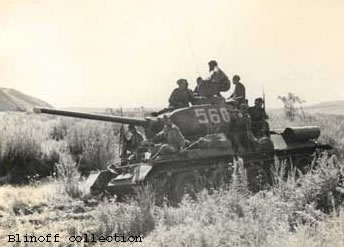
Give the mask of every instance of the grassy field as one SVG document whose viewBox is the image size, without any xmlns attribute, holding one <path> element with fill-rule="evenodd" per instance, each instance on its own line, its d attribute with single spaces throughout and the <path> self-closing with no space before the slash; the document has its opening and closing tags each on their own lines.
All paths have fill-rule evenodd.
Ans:
<svg viewBox="0 0 344 247">
<path fill-rule="evenodd" d="M 344 246 L 344 186 L 340 178 L 344 176 L 344 170 L 341 157 L 338 162 L 324 156 L 318 163 L 318 168 L 296 180 L 296 174 L 291 174 L 287 180 L 283 179 L 283 164 L 276 164 L 274 175 L 275 185 L 269 190 L 253 194 L 248 191 L 238 177 L 233 177 L 233 182 L 228 190 L 220 190 L 210 194 L 206 191 L 199 193 L 197 203 L 186 197 L 178 208 L 165 205 L 161 207 L 154 206 L 154 195 L 147 190 L 141 191 L 137 200 L 120 203 L 110 200 L 93 200 L 77 187 L 77 177 L 80 171 L 85 172 L 91 168 L 104 168 L 118 157 L 118 137 L 119 126 L 106 123 L 79 120 L 45 117 L 22 113 L 5 113 L 0 116 L 0 174 L 3 182 L 30 182 L 29 186 L 15 186 L 5 185 L 0 188 L 0 242 L 2 246 L 162 246 L 170 247 L 189 246 L 201 247 L 230 246 Z M 319 125 L 322 129 L 321 141 L 326 141 L 337 147 L 340 157 L 344 146 L 344 132 L 341 127 L 344 123 L 344 116 L 314 115 L 290 123 L 280 115 L 270 115 L 272 128 L 281 128 L 294 125 Z M 102 243 L 71 242 L 69 238 L 74 236 L 93 237 L 109 236 L 116 234 L 129 241 L 142 236 L 142 242 L 130 243 Z M 58 235 L 59 242 L 23 243 L 25 234 L 37 236 Z M 19 234 L 22 242 L 13 243 L 9 242 L 9 235 Z M 36 179 L 43 175 L 45 179 Z"/>
</svg>

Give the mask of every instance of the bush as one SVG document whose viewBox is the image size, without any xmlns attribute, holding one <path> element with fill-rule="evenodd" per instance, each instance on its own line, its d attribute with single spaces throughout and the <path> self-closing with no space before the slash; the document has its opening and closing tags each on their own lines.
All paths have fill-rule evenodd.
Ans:
<svg viewBox="0 0 344 247">
<path fill-rule="evenodd" d="M 113 163 L 118 156 L 119 158 L 118 149 L 118 127 L 108 123 L 98 122 L 83 121 L 81 122 L 76 122 L 68 128 L 67 133 L 66 140 L 69 152 L 71 153 L 74 160 L 79 163 L 79 168 L 82 173 L 87 173 L 88 171 L 100 169 L 100 170 L 105 169 L 108 165 Z"/>
<path fill-rule="evenodd" d="M 69 196 L 72 198 L 79 198 L 83 196 L 83 192 L 79 186 L 80 176 L 81 178 L 78 168 L 77 164 L 72 160 L 70 156 L 66 155 L 60 157 L 60 161 L 56 164 L 57 176 L 58 181 L 61 183 L 63 191 Z"/>
<path fill-rule="evenodd" d="M 32 119 L 30 115 L 15 113 L 11 113 L 9 114 L 4 114 L 2 118 L 0 118 L 0 133 L 1 137 L 0 142 L 0 176 L 8 176 L 11 183 L 27 183 L 29 176 L 46 176 L 51 175 L 54 169 L 54 164 L 59 160 L 60 148 L 60 144 L 55 141 L 49 140 L 48 133 L 50 125 L 41 119 Z"/>
</svg>

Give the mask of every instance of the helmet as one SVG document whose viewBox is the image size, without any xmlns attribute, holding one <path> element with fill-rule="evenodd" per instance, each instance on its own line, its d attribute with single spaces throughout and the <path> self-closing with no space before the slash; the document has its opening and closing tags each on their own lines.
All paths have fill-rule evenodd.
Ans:
<svg viewBox="0 0 344 247">
<path fill-rule="evenodd" d="M 185 84 L 187 85 L 188 83 L 186 79 L 181 79 L 177 80 L 177 83 L 178 85 Z"/>
</svg>

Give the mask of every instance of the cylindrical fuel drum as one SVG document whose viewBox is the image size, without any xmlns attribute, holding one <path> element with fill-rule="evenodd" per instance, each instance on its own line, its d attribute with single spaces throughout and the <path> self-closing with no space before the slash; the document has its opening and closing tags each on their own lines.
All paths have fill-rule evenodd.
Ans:
<svg viewBox="0 0 344 247">
<path fill-rule="evenodd" d="M 306 126 L 304 127 L 290 127 L 285 129 L 282 135 L 288 141 L 301 141 L 312 140 L 317 139 L 320 135 L 320 128 L 316 126 Z"/>
</svg>

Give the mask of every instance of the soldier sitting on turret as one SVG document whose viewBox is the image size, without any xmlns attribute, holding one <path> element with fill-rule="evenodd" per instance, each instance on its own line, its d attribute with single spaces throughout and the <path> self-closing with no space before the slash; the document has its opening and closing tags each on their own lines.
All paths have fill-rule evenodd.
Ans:
<svg viewBox="0 0 344 247">
<path fill-rule="evenodd" d="M 163 118 L 164 122 L 164 127 L 162 131 L 157 134 L 153 137 L 153 141 L 156 143 L 160 143 L 154 146 L 154 148 L 152 156 L 153 159 L 160 155 L 179 153 L 185 146 L 187 142 L 180 130 L 176 125 L 172 123 L 170 119 L 169 119 L 165 114 Z"/>
<path fill-rule="evenodd" d="M 196 86 L 193 92 L 193 95 L 197 97 L 198 96 L 200 96 L 200 90 L 201 84 L 203 81 L 202 77 L 198 77 L 196 80 L 197 85 Z"/>
<path fill-rule="evenodd" d="M 135 161 L 140 158 L 139 157 L 140 149 L 142 145 L 144 139 L 142 134 L 141 133 L 137 131 L 136 127 L 133 125 L 129 125 L 128 130 L 130 134 L 129 138 L 125 135 L 124 130 L 125 129 L 121 128 L 121 133 L 120 133 L 123 146 L 122 145 L 122 150 L 121 157 L 123 162 L 125 163 L 129 162 L 130 163 Z"/>
<path fill-rule="evenodd" d="M 169 98 L 169 107 L 164 109 L 157 112 L 152 112 L 151 115 L 153 116 L 157 116 L 164 113 L 172 111 L 176 109 L 182 108 L 190 106 L 190 103 L 193 102 L 193 95 L 192 91 L 188 88 L 188 83 L 186 79 L 179 79 L 178 81 L 177 79 L 178 88 L 174 89 Z"/>
<path fill-rule="evenodd" d="M 180 79 L 177 81 L 178 87 L 179 88 L 174 89 L 169 99 L 169 108 L 175 109 L 182 108 L 190 106 L 190 104 L 193 100 L 193 95 L 192 91 L 188 88 L 188 83 L 186 79 Z"/>
<path fill-rule="evenodd" d="M 260 138 L 260 137 L 269 136 L 270 134 L 270 130 L 268 122 L 266 120 L 268 119 L 268 115 L 266 113 L 264 105 L 263 107 L 264 102 L 262 98 L 259 98 L 255 99 L 255 104 L 254 106 L 249 108 L 249 114 L 251 118 L 252 122 L 252 131 L 255 137 Z"/>
<path fill-rule="evenodd" d="M 227 102 L 234 102 L 235 105 L 239 107 L 241 104 L 246 103 L 246 92 L 245 87 L 240 81 L 240 76 L 236 75 L 234 75 L 233 78 L 233 83 L 235 86 L 234 92 L 232 94 L 228 99 L 229 101 Z"/>
</svg>

